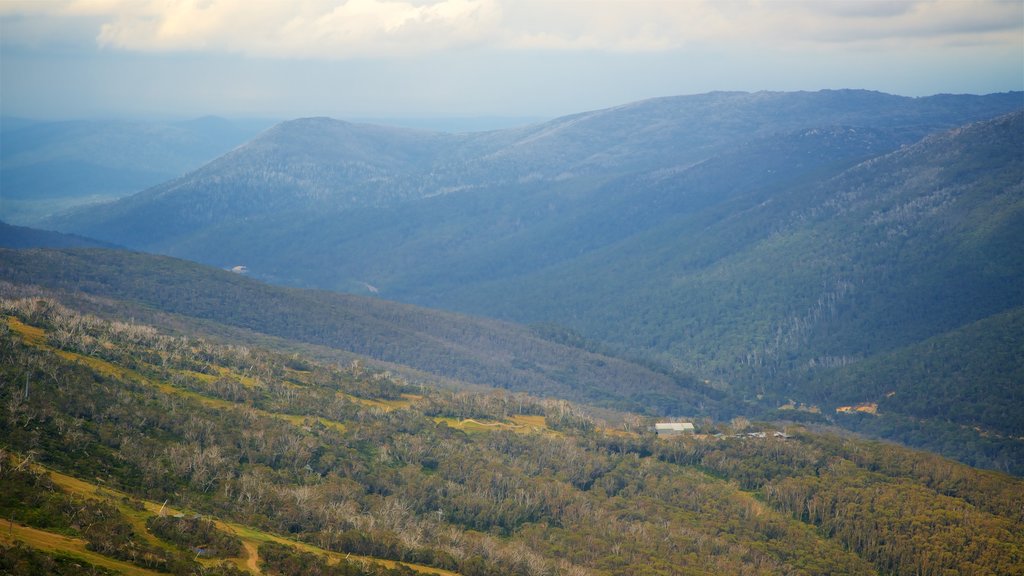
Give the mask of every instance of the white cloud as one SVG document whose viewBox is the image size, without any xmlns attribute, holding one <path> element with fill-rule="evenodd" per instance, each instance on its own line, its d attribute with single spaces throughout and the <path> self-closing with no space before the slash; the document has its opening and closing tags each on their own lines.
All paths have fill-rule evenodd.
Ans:
<svg viewBox="0 0 1024 576">
<path fill-rule="evenodd" d="M 478 41 L 479 31 L 489 29 L 489 0 L 447 0 L 428 4 L 382 0 L 351 0 L 340 2 L 322 0 L 253 2 L 249 0 L 170 0 L 148 2 L 126 1 L 110 11 L 113 0 L 96 3 L 92 0 L 82 0 L 73 8 L 85 12 L 107 11 L 112 19 L 103 25 L 97 37 L 100 46 L 142 51 L 213 50 L 260 56 L 332 58 L 385 55 L 414 51 L 433 51 Z"/>
<path fill-rule="evenodd" d="M 740 0 L 293 0 L 76 0 L 41 2 L 6 1 L 0 4 L 0 17 L 7 17 L 9 27 L 28 20 L 51 17 L 63 20 L 81 18 L 84 25 L 95 26 L 95 41 L 104 48 L 146 52 L 211 51 L 280 58 L 344 59 L 354 57 L 405 56 L 479 46 L 505 50 L 544 50 L 636 53 L 658 52 L 713 45 L 723 49 L 858 45 L 890 48 L 897 43 L 911 47 L 966 44 L 1021 46 L 1024 36 L 1024 4 L 1020 0 L 820 1 Z"/>
</svg>

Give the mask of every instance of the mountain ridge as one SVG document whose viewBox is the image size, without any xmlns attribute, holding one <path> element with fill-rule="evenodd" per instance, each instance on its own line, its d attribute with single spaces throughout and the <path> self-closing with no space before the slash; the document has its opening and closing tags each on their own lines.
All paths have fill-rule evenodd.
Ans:
<svg viewBox="0 0 1024 576">
<path fill-rule="evenodd" d="M 151 200 L 182 195 L 185 190 L 193 190 L 184 203 L 161 205 L 160 209 L 179 223 L 198 213 L 198 219 L 189 230 L 214 218 L 235 219 L 255 214 L 250 210 L 264 204 L 266 212 L 302 207 L 303 197 L 322 195 L 337 202 L 345 196 L 369 194 L 367 201 L 355 201 L 352 206 L 380 205 L 432 195 L 445 190 L 464 190 L 534 179 L 552 181 L 589 176 L 641 170 L 653 164 L 691 163 L 749 136 L 751 129 L 772 132 L 820 124 L 827 117 L 834 123 L 839 102 L 854 100 L 859 107 L 841 117 L 859 119 L 859 123 L 908 132 L 916 139 L 933 128 L 958 124 L 937 100 L 917 100 L 874 93 L 843 91 L 812 93 L 726 93 L 656 99 L 565 117 L 528 127 L 458 135 L 364 125 L 324 119 L 302 119 L 281 123 L 245 146 L 228 153 L 235 160 L 248 153 L 252 158 L 241 172 L 216 175 L 216 167 L 233 164 L 223 157 L 184 177 L 141 193 Z M 52 220 L 49 224 L 108 241 L 150 249 L 167 246 L 152 235 L 157 231 L 129 227 L 121 232 L 111 210 L 123 218 L 150 220 L 158 217 L 147 212 L 130 216 L 140 203 L 129 199 L 113 205 L 84 210 L 80 215 Z M 335 138 L 343 147 L 327 155 L 335 160 L 315 163 L 308 155 L 333 149 L 322 140 L 306 146 L 295 166 L 278 166 L 260 159 L 260 151 L 278 135 L 295 133 L 293 128 L 310 125 L 355 131 L 363 137 L 356 152 L 344 147 L 345 139 Z M 379 165 L 366 165 L 358 157 L 374 149 L 373 141 L 382 134 L 389 136 L 384 153 L 371 156 L 377 160 L 412 143 L 417 153 L 429 159 L 434 153 L 423 149 L 424 144 L 436 146 L 449 157 L 438 164 L 381 174 Z M 234 177 L 248 196 L 258 194 L 258 201 L 209 201 L 209 196 Z M 1005 100 L 1021 99 L 1013 94 L 974 98 L 992 108 L 1006 107 Z M 85 227 L 75 224 L 91 212 L 104 222 Z M 305 178 L 311 162 L 327 171 L 316 179 Z M 924 108 L 913 123 L 904 107 L 912 103 Z M 877 106 L 881 100 L 890 105 L 888 115 L 864 105 Z M 206 196 L 209 206 L 196 210 L 193 205 Z M 278 197 L 284 194 L 301 206 L 290 206 Z M 261 174 L 270 180 L 260 183 L 252 178 Z M 288 160 L 288 150 L 274 158 Z M 355 161 L 345 160 L 345 154 L 355 154 Z M 825 107 L 812 116 L 815 105 Z"/>
</svg>

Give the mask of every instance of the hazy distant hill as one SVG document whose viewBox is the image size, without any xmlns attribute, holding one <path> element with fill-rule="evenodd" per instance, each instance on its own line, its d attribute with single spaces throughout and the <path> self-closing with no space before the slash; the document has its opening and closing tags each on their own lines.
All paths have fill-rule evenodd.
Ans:
<svg viewBox="0 0 1024 576">
<path fill-rule="evenodd" d="M 209 117 L 177 122 L 104 120 L 74 121 L 36 121 L 5 117 L 0 124 L 0 182 L 3 192 L 0 202 L 0 217 L 20 223 L 30 223 L 60 209 L 87 201 L 116 198 L 179 176 L 221 155 L 249 139 L 270 125 L 270 121 L 243 121 Z"/>
<path fill-rule="evenodd" d="M 584 197 L 613 178 L 629 174 L 680 170 L 763 138 L 773 138 L 811 128 L 853 126 L 885 132 L 878 149 L 887 150 L 915 141 L 931 131 L 1001 114 L 1022 105 L 1020 95 L 951 96 L 911 99 L 858 90 L 810 93 L 723 93 L 655 99 L 603 110 L 578 114 L 529 127 L 470 134 L 438 133 L 341 122 L 320 117 L 283 123 L 242 147 L 189 174 L 113 204 L 91 208 L 56 222 L 61 228 L 125 245 L 192 257 L 206 252 L 196 245 L 217 244 L 290 224 L 300 224 L 302 218 L 358 208 L 386 207 L 459 193 L 471 205 L 484 193 L 514 196 L 539 189 L 554 197 Z M 278 264 L 273 269 L 255 270 L 259 274 L 293 278 L 295 273 Z M 238 260 L 265 251 L 233 248 L 230 260 Z M 226 265 L 207 254 L 203 261 Z M 224 232 L 224 226 L 238 225 L 241 229 Z"/>
<path fill-rule="evenodd" d="M 111 245 L 80 236 L 40 230 L 27 227 L 16 226 L 0 221 L 0 247 L 11 248 L 114 248 Z"/>
</svg>

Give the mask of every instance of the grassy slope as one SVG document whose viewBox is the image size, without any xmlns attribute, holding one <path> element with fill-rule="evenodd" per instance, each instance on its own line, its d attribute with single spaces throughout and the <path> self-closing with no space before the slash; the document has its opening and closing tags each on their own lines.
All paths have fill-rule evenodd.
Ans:
<svg viewBox="0 0 1024 576">
<path fill-rule="evenodd" d="M 350 554 L 345 555 L 320 549 L 309 544 L 288 539 L 236 523 L 216 520 L 218 528 L 239 537 L 246 552 L 246 556 L 226 558 L 226 560 L 255 574 L 263 574 L 259 568 L 258 545 L 263 542 L 275 542 L 293 547 L 298 550 L 324 556 L 335 562 L 343 558 L 364 562 L 377 563 L 391 568 L 401 564 L 419 573 L 446 576 L 459 576 L 454 572 L 426 566 Z M 20 541 L 32 547 L 49 552 L 63 553 L 130 576 L 141 575 L 150 576 L 161 573 L 146 569 L 102 555 L 87 549 L 85 540 L 9 522 L 6 531 L 0 531 L 0 541 L 10 543 Z M 124 504 L 129 496 L 116 490 L 101 486 L 36 465 L 37 469 L 49 475 L 53 482 L 67 492 L 88 498 L 104 500 L 116 506 L 134 521 L 136 530 L 146 538 L 160 544 L 159 540 L 145 530 L 145 520 L 152 516 L 162 514 L 171 515 L 186 514 L 190 512 L 150 501 L 142 501 L 145 508 L 142 512 Z M 220 560 L 201 560 L 207 564 L 215 564 Z"/>
<path fill-rule="evenodd" d="M 38 327 L 27 325 L 12 317 L 6 317 L 7 326 L 27 343 L 40 349 L 55 353 L 68 361 L 80 363 L 101 374 L 119 379 L 139 382 L 156 388 L 163 393 L 178 396 L 220 410 L 235 410 L 244 408 L 236 404 L 178 388 L 163 382 L 157 382 L 136 372 L 97 358 L 57 349 L 47 345 L 45 331 Z M 151 501 L 142 501 L 146 510 L 141 511 L 126 505 L 127 495 L 117 490 L 103 487 L 69 475 L 38 467 L 49 474 L 53 482 L 71 494 L 108 500 L 134 521 L 136 530 L 150 540 L 163 545 L 145 529 L 145 519 L 155 514 L 182 514 L 188 512 Z M 126 574 L 152 574 L 156 573 L 85 550 L 85 541 L 23 526 L 15 526 L 11 523 L 9 541 L 19 540 L 43 550 L 66 553 L 98 565 L 111 568 Z M 250 556 L 242 558 L 228 558 L 234 563 L 249 570 L 258 565 L 258 558 L 254 556 L 258 543 L 270 541 L 289 545 L 299 550 L 325 555 L 337 562 L 343 555 L 322 550 L 309 544 L 283 538 L 239 524 L 217 520 L 218 527 L 240 537 Z M 313 421 L 344 432 L 344 424 L 319 417 L 314 418 L 256 410 L 257 413 L 287 421 L 299 427 L 310 426 Z M 400 564 L 422 573 L 451 576 L 456 573 L 439 569 L 349 554 L 348 559 L 378 563 L 390 567 Z M 384 401 L 359 398 L 349 395 L 351 399 L 374 408 L 387 410 L 408 407 L 416 398 L 412 396 L 399 401 Z M 222 375 L 245 378 L 224 368 Z M 11 537 L 17 528 L 17 537 Z"/>
</svg>

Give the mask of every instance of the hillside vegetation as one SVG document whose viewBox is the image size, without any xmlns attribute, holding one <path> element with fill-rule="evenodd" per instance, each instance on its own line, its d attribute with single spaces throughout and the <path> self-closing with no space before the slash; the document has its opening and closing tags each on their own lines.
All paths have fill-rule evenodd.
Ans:
<svg viewBox="0 0 1024 576">
<path fill-rule="evenodd" d="M 114 248 L 113 246 L 87 238 L 75 235 L 39 230 L 27 227 L 11 225 L 0 220 L 0 247 L 11 248 L 69 248 L 96 247 Z"/>
<path fill-rule="evenodd" d="M 274 287 L 239 275 L 171 258 L 114 250 L 0 250 L 0 275 L 9 282 L 107 297 L 136 303 L 161 310 L 306 343 L 321 345 L 411 367 L 453 379 L 539 395 L 582 401 L 590 404 L 653 413 L 716 413 L 715 404 L 725 396 L 685 375 L 609 355 L 539 330 L 533 330 L 517 325 L 344 294 Z"/>
<path fill-rule="evenodd" d="M 793 426 L 785 429 L 769 424 L 699 422 L 699 435 L 660 440 L 647 431 L 651 421 L 634 416 L 613 430 L 570 403 L 502 392 L 474 395 L 412 385 L 388 373 L 368 371 L 361 364 L 327 365 L 296 355 L 163 334 L 147 326 L 81 314 L 45 297 L 0 300 L 0 461 L 3 564 L 5 571 L 38 567 L 55 572 L 211 574 L 409 574 L 413 572 L 473 575 L 698 574 L 1024 574 L 1024 481 L 1001 474 L 977 470 L 931 455 Z"/>
<path fill-rule="evenodd" d="M 729 392 L 654 362 L 625 359 L 608 348 L 555 325 L 539 325 L 529 328 L 354 296 L 273 287 L 230 273 L 170 258 L 110 250 L 0 250 L 0 273 L 8 280 L 7 291 L 21 296 L 39 293 L 57 295 L 96 312 L 124 319 L 146 318 L 179 333 L 201 332 L 222 339 L 316 355 L 327 361 L 346 363 L 361 355 L 380 361 L 418 381 L 440 379 L 459 388 L 480 384 L 506 390 L 580 401 L 591 406 L 659 415 L 707 416 L 726 420 L 739 415 L 832 424 L 926 448 L 974 465 L 1020 474 L 1024 471 L 1024 445 L 1014 432 L 1021 406 L 1016 375 L 1020 370 L 1018 314 L 1002 315 L 967 329 L 861 364 L 805 372 L 793 382 L 788 394 L 810 404 L 826 406 L 826 413 L 775 409 L 778 401 L 744 402 Z M 880 405 L 880 414 L 850 416 L 832 413 L 831 407 L 865 402 Z"/>
<path fill-rule="evenodd" d="M 470 134 L 433 133 L 312 118 L 283 123 L 199 170 L 128 198 L 53 220 L 53 226 L 127 246 L 188 258 L 225 268 L 243 265 L 256 277 L 276 283 L 361 293 L 529 324 L 557 324 L 591 338 L 661 357 L 707 379 L 719 380 L 748 398 L 763 391 L 784 400 L 787 382 L 809 368 L 845 364 L 904 347 L 1024 304 L 1021 252 L 1024 130 L 1022 94 L 904 98 L 862 91 L 826 91 L 814 93 L 724 93 L 657 99 L 570 116 L 529 127 Z"/>
</svg>

